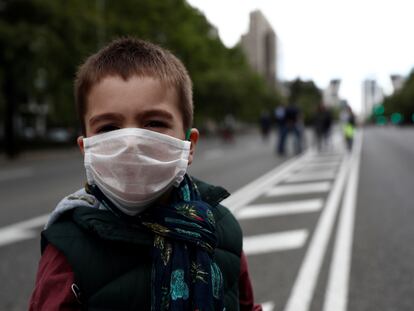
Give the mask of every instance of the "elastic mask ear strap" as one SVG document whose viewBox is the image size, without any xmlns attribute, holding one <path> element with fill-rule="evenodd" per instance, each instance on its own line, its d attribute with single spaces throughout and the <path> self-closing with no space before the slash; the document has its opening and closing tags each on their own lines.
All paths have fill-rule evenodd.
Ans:
<svg viewBox="0 0 414 311">
<path fill-rule="evenodd" d="M 185 139 L 189 141 L 190 139 L 191 133 L 191 129 L 188 129 L 186 132 Z"/>
</svg>

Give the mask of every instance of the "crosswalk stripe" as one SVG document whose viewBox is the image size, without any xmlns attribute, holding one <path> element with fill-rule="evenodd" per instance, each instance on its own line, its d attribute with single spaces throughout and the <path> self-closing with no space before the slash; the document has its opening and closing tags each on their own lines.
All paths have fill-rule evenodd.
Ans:
<svg viewBox="0 0 414 311">
<path fill-rule="evenodd" d="M 222 204 L 230 209 L 230 211 L 234 212 L 238 209 L 246 205 L 254 200 L 258 197 L 262 195 L 269 186 L 269 185 L 276 184 L 281 181 L 284 177 L 294 169 L 305 159 L 310 155 L 310 151 L 308 151 L 301 155 L 288 160 L 281 165 L 243 187 L 241 188 L 235 193 L 221 202 Z"/>
<path fill-rule="evenodd" d="M 339 166 L 342 160 L 341 159 L 335 160 L 320 160 L 312 159 L 314 160 L 309 160 L 303 163 L 302 162 L 302 167 L 312 167 L 335 166 Z"/>
<path fill-rule="evenodd" d="M 246 255 L 253 255 L 272 252 L 289 250 L 303 247 L 303 246 L 306 241 L 308 234 L 307 230 L 297 230 L 258 235 L 245 237 L 243 240 L 243 249 Z"/>
<path fill-rule="evenodd" d="M 47 221 L 49 215 L 42 215 L 37 217 L 24 221 L 10 225 L 6 227 L 0 228 L 0 246 L 4 246 L 10 244 L 23 240 L 34 238 L 38 236 L 38 233 L 30 230 L 34 228 L 43 226 Z"/>
<path fill-rule="evenodd" d="M 317 182 L 313 183 L 300 184 L 288 185 L 278 185 L 268 190 L 265 194 L 270 197 L 288 195 L 304 194 L 317 193 L 326 192 L 330 190 L 331 186 L 331 182 Z"/>
<path fill-rule="evenodd" d="M 336 171 L 332 170 L 328 171 L 320 171 L 309 173 L 310 172 L 303 173 L 301 172 L 290 176 L 284 181 L 289 182 L 304 182 L 308 181 L 327 180 L 334 179 L 336 175 Z"/>
<path fill-rule="evenodd" d="M 0 246 L 2 246 L 17 242 L 23 240 L 34 238 L 37 234 L 37 233 L 20 229 L 21 228 L 14 227 L 10 227 L 5 229 L 0 230 Z"/>
<path fill-rule="evenodd" d="M 273 311 L 274 307 L 274 303 L 272 302 L 266 302 L 261 304 L 262 307 L 262 311 Z"/>
<path fill-rule="evenodd" d="M 298 168 L 299 171 L 317 171 L 327 169 L 332 169 L 337 168 L 340 164 L 342 162 L 338 161 L 336 161 L 334 162 L 313 163 L 305 163 L 301 164 Z"/>
<path fill-rule="evenodd" d="M 341 159 L 343 155 L 341 153 L 337 153 L 335 154 L 325 154 L 327 155 L 320 154 L 316 154 L 311 158 L 308 160 L 320 160 L 322 161 L 337 160 Z"/>
<path fill-rule="evenodd" d="M 314 199 L 310 200 L 306 200 L 280 203 L 262 204 L 251 205 L 247 206 L 239 211 L 236 215 L 238 219 L 245 219 L 260 218 L 274 216 L 278 216 L 294 214 L 306 213 L 319 211 L 322 208 L 324 200 L 320 199 Z"/>
<path fill-rule="evenodd" d="M 309 246 L 306 251 L 304 259 L 296 279 L 289 298 L 286 304 L 284 311 L 309 311 L 317 281 L 328 244 L 334 224 L 335 218 L 349 168 L 349 161 L 344 161 L 341 166 L 331 192 L 330 192 L 323 210 L 313 233 Z"/>
</svg>

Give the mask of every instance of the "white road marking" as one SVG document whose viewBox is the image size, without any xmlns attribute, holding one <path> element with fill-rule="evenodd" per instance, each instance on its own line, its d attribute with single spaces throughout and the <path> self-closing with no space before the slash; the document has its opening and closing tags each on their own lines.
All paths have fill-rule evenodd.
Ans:
<svg viewBox="0 0 414 311">
<path fill-rule="evenodd" d="M 343 155 L 341 154 L 343 153 L 316 153 L 315 155 L 310 161 L 314 160 L 327 161 L 332 160 L 332 161 L 336 160 L 340 160 Z"/>
<path fill-rule="evenodd" d="M 326 192 L 330 190 L 331 186 L 331 182 L 313 182 L 315 183 L 298 184 L 282 185 L 278 185 L 266 191 L 266 195 L 271 197 L 278 196 L 291 195 L 304 194 L 317 193 Z"/>
<path fill-rule="evenodd" d="M 308 181 L 327 180 L 334 179 L 336 175 L 336 171 L 335 170 L 332 170 L 328 171 L 324 171 L 306 172 L 304 173 L 300 172 L 296 174 L 290 176 L 284 181 L 289 182 L 304 182 Z"/>
<path fill-rule="evenodd" d="M 1 172 L 0 173 L 0 182 L 7 181 L 15 179 L 26 178 L 32 176 L 33 176 L 33 169 L 29 168 L 17 168 L 19 169 L 14 169 L 4 170 Z"/>
<path fill-rule="evenodd" d="M 261 304 L 262 307 L 262 311 L 273 311 L 274 307 L 274 303 L 272 302 L 266 302 Z"/>
<path fill-rule="evenodd" d="M 32 218 L 31 219 L 16 223 L 11 226 L 16 227 L 24 229 L 30 229 L 38 227 L 45 225 L 47 221 L 49 218 L 50 214 L 46 214 Z"/>
<path fill-rule="evenodd" d="M 243 219 L 260 218 L 274 216 L 278 216 L 294 214 L 306 213 L 319 211 L 323 206 L 323 199 L 311 199 L 313 200 L 291 201 L 282 203 L 262 204 L 250 205 L 246 207 L 241 209 L 236 215 L 238 219 Z"/>
<path fill-rule="evenodd" d="M 4 246 L 8 244 L 10 244 L 23 240 L 34 238 L 36 235 L 36 233 L 22 229 L 11 227 L 13 228 L 1 229 L 0 232 L 0 246 Z"/>
<path fill-rule="evenodd" d="M 311 241 L 301 266 L 290 296 L 285 307 L 285 311 L 305 311 L 309 310 L 318 277 L 334 223 L 344 186 L 348 172 L 349 162 L 345 160 L 342 164 L 337 178 L 327 199 L 327 202 L 320 216 Z"/>
<path fill-rule="evenodd" d="M 337 161 L 333 162 L 315 163 L 302 163 L 302 166 L 300 167 L 300 171 L 311 171 L 326 170 L 333 169 L 339 166 L 341 162 L 342 161 Z"/>
<path fill-rule="evenodd" d="M 43 226 L 47 222 L 49 215 L 43 215 L 34 218 L 1 228 L 0 229 L 0 247 L 23 240 L 34 238 L 38 236 L 38 233 L 30 230 L 34 228 Z"/>
<path fill-rule="evenodd" d="M 323 166 L 339 166 L 341 162 L 341 159 L 335 160 L 317 160 L 313 159 L 315 160 L 310 160 L 305 163 L 303 163 L 303 166 L 309 167 L 313 167 L 315 168 Z"/>
<path fill-rule="evenodd" d="M 221 203 L 228 208 L 233 212 L 242 207 L 246 205 L 250 202 L 254 200 L 265 192 L 271 185 L 275 184 L 280 181 L 297 166 L 305 159 L 310 155 L 310 151 L 300 156 L 295 157 L 285 162 L 271 171 L 250 183 L 240 189 L 228 198 L 222 201 Z"/>
<path fill-rule="evenodd" d="M 243 240 L 243 250 L 246 255 L 253 255 L 267 253 L 271 252 L 282 251 L 300 248 L 305 244 L 308 234 L 307 230 L 296 230 L 292 231 L 280 232 L 275 233 L 259 235 L 245 237 Z"/>
<path fill-rule="evenodd" d="M 295 172 L 295 174 L 303 174 L 307 175 L 316 174 L 336 174 L 341 163 L 337 163 L 335 166 L 331 165 L 332 166 L 325 166 L 327 165 L 322 166 L 312 167 L 305 167 L 300 170 Z"/>
<path fill-rule="evenodd" d="M 355 144 L 351 159 L 352 165 L 350 172 L 350 176 L 348 179 L 343 202 L 334 249 L 332 262 L 330 267 L 330 271 L 323 309 L 325 311 L 347 311 L 349 283 L 349 278 L 351 267 L 351 261 L 353 237 L 356 204 L 356 200 L 359 178 L 359 174 L 362 140 L 362 134 L 357 144 Z"/>
</svg>

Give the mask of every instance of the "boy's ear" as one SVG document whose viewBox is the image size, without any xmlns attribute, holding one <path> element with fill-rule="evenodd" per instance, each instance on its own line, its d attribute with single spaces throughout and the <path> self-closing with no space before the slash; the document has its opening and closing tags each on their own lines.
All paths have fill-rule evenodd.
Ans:
<svg viewBox="0 0 414 311">
<path fill-rule="evenodd" d="M 84 154 L 84 149 L 83 138 L 84 138 L 83 136 L 79 136 L 77 139 L 77 144 L 82 154 L 83 156 Z"/>
<path fill-rule="evenodd" d="M 191 165 L 192 162 L 194 157 L 196 145 L 198 141 L 199 137 L 199 132 L 196 128 L 192 128 L 190 131 L 189 139 L 191 143 L 189 159 L 189 164 L 187 165 Z"/>
</svg>

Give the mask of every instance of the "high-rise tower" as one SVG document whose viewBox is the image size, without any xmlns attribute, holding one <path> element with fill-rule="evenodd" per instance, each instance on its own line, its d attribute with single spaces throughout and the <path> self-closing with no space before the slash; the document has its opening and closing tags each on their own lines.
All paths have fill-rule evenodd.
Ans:
<svg viewBox="0 0 414 311">
<path fill-rule="evenodd" d="M 263 14 L 258 10 L 257 10 L 250 13 L 250 18 L 249 31 L 241 37 L 241 44 L 249 62 L 253 69 L 263 76 L 270 86 L 276 87 L 277 79 L 277 37 L 272 27 Z"/>
</svg>

